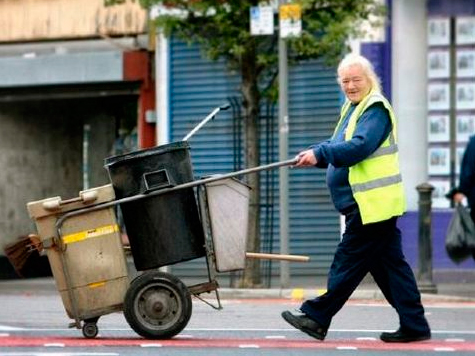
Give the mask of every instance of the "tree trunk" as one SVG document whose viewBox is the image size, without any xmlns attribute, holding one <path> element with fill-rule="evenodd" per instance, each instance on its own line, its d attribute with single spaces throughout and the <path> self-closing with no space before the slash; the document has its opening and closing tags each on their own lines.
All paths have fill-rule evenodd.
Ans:
<svg viewBox="0 0 475 356">
<path fill-rule="evenodd" d="M 244 128 L 245 136 L 245 161 L 248 168 L 259 166 L 260 162 L 259 156 L 259 104 L 260 98 L 257 83 L 256 61 L 255 50 L 245 53 L 241 64 L 243 105 L 245 116 Z M 247 175 L 247 182 L 251 189 L 250 194 L 248 221 L 248 228 L 246 250 L 250 252 L 260 252 L 260 181 L 258 173 Z M 251 259 L 246 261 L 246 265 L 241 283 L 241 287 L 252 287 L 260 284 L 260 261 L 256 259 Z"/>
</svg>

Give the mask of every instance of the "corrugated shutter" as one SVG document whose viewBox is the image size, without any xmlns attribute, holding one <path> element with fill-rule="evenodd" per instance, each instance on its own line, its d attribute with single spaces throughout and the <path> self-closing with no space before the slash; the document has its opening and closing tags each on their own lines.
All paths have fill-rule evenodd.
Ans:
<svg viewBox="0 0 475 356">
<path fill-rule="evenodd" d="M 179 141 L 216 107 L 239 95 L 238 87 L 240 80 L 238 75 L 227 73 L 224 62 L 212 62 L 202 58 L 197 46 L 189 46 L 172 38 L 170 42 L 170 136 L 172 141 Z M 311 263 L 291 263 L 291 274 L 301 276 L 326 275 L 339 237 L 339 218 L 330 201 L 325 182 L 325 172 L 314 169 L 291 169 L 290 174 L 289 210 L 290 214 L 290 253 L 310 255 Z M 325 68 L 320 62 L 310 62 L 291 69 L 289 75 L 289 115 L 290 119 L 289 152 L 291 157 L 306 146 L 328 138 L 331 134 L 338 115 L 340 94 L 335 78 L 335 68 Z M 221 112 L 190 139 L 192 160 L 196 178 L 211 174 L 233 172 L 236 168 L 236 155 L 240 154 L 233 143 L 233 111 L 229 110 Z M 278 170 L 261 174 L 262 192 L 262 210 L 261 219 L 263 251 L 279 252 L 278 189 Z M 261 122 L 261 164 L 278 161 L 278 107 L 268 109 L 263 105 Z M 204 261 L 196 260 L 172 266 L 172 272 L 181 277 L 202 277 L 207 274 Z M 279 263 L 274 262 L 271 266 L 267 261 L 265 274 L 279 275 Z"/>
<path fill-rule="evenodd" d="M 172 142 L 181 140 L 209 114 L 217 107 L 228 102 L 228 98 L 236 97 L 238 93 L 239 77 L 228 73 L 223 61 L 214 62 L 204 59 L 196 45 L 191 46 L 172 38 L 170 44 L 170 138 Z M 220 111 L 214 119 L 210 121 L 192 136 L 189 140 L 195 179 L 208 175 L 230 172 L 233 170 L 233 120 L 232 109 Z M 173 273 L 181 277 L 205 277 L 207 272 L 204 259 L 199 259 L 171 266 Z"/>
<path fill-rule="evenodd" d="M 311 263 L 291 263 L 291 274 L 306 276 L 325 275 L 330 265 L 336 245 L 340 236 L 340 225 L 339 216 L 335 211 L 327 190 L 325 170 L 310 169 L 292 169 L 289 176 L 290 248 L 291 253 L 307 255 L 311 257 Z M 289 119 L 290 123 L 289 146 L 289 154 L 296 154 L 310 145 L 328 139 L 331 135 L 338 118 L 340 99 L 340 92 L 336 81 L 334 68 L 328 68 L 318 61 L 312 61 L 289 69 Z"/>
</svg>

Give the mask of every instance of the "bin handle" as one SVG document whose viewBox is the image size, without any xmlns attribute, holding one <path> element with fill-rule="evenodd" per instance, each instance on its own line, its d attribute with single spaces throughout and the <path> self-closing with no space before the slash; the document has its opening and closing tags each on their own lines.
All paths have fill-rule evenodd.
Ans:
<svg viewBox="0 0 475 356">
<path fill-rule="evenodd" d="M 84 201 L 82 202 L 85 203 L 90 203 L 98 199 L 98 191 L 96 190 L 91 190 L 89 191 L 84 191 L 80 192 L 80 200 Z"/>
<path fill-rule="evenodd" d="M 42 203 L 42 207 L 46 210 L 50 211 L 54 211 L 59 209 L 61 204 L 61 198 L 59 197 L 57 198 L 51 199 Z"/>
<path fill-rule="evenodd" d="M 79 197 L 63 200 L 59 197 L 52 199 L 46 201 L 42 203 L 43 209 L 50 211 L 54 211 L 59 210 L 62 205 L 78 202 L 82 202 L 85 204 L 90 203 L 98 199 L 98 191 L 81 191 Z"/>
<path fill-rule="evenodd" d="M 166 169 L 160 169 L 155 171 L 144 173 L 142 177 L 145 188 L 144 193 L 148 193 L 156 190 L 168 188 L 172 187 L 175 185 L 172 181 Z"/>
</svg>

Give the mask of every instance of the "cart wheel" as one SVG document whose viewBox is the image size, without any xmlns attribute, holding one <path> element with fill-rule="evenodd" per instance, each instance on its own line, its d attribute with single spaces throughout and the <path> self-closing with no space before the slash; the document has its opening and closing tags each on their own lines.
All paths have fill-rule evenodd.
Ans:
<svg viewBox="0 0 475 356">
<path fill-rule="evenodd" d="M 96 323 L 94 322 L 85 322 L 83 325 L 82 330 L 83 336 L 86 338 L 91 339 L 96 337 L 98 333 L 98 328 Z"/>
<path fill-rule="evenodd" d="M 182 331 L 187 324 L 191 316 L 192 308 L 191 296 L 186 286 L 177 278 L 170 274 L 158 271 L 149 271 L 139 276 L 132 281 L 126 293 L 124 304 L 124 315 L 128 323 L 136 333 L 146 338 L 155 339 L 165 339 L 170 338 Z"/>
</svg>

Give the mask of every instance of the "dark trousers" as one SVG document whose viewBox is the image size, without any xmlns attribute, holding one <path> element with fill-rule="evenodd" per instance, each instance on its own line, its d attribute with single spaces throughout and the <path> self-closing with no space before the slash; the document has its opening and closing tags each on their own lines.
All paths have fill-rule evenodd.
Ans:
<svg viewBox="0 0 475 356">
<path fill-rule="evenodd" d="M 424 310 L 413 272 L 403 255 L 401 243 L 401 234 L 396 225 L 397 217 L 385 221 L 366 225 L 362 224 L 359 210 L 356 209 L 344 216 L 346 226 L 342 240 L 338 246 L 328 275 L 327 292 L 321 296 L 303 303 L 300 310 L 325 327 L 329 327 L 333 316 L 340 310 L 369 271 L 387 300 L 398 313 L 401 328 L 405 330 L 423 333 L 429 332 L 429 326 L 424 315 Z"/>
</svg>

